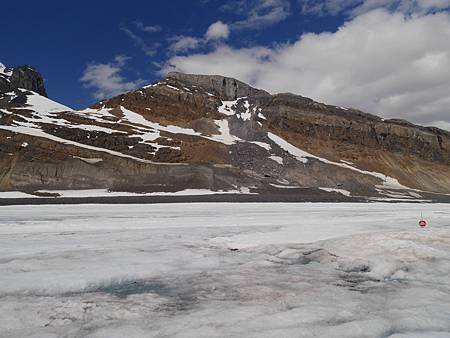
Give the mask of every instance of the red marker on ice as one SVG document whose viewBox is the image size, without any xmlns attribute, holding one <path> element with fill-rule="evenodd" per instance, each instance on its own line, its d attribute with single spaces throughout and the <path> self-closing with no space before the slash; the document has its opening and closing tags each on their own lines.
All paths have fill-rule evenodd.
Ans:
<svg viewBox="0 0 450 338">
<path fill-rule="evenodd" d="M 419 221 L 419 225 L 421 228 L 425 228 L 427 225 L 427 223 L 425 219 L 424 221 L 422 214 L 421 215 L 421 220 Z"/>
</svg>

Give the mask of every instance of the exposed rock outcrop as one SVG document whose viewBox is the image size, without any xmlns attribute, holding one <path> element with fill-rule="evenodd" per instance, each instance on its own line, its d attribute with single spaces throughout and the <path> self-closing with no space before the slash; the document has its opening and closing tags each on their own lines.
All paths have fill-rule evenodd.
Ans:
<svg viewBox="0 0 450 338">
<path fill-rule="evenodd" d="M 46 89 L 45 87 L 43 78 L 39 72 L 30 66 L 21 66 L 13 68 L 8 68 L 0 64 L 0 93 L 4 93 L 13 91 L 20 88 L 33 91 L 43 96 L 47 97 Z"/>
<path fill-rule="evenodd" d="M 176 72 L 170 72 L 167 77 L 169 79 L 175 79 L 189 86 L 198 86 L 224 100 L 236 100 L 237 98 L 256 95 L 270 95 L 265 91 L 254 88 L 242 82 L 235 79 L 218 75 L 203 75 L 187 74 Z"/>
</svg>

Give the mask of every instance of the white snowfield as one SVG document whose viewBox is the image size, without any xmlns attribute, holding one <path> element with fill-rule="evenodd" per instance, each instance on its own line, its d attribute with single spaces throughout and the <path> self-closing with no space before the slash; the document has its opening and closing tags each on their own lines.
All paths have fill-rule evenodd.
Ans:
<svg viewBox="0 0 450 338">
<path fill-rule="evenodd" d="M 210 203 L 206 204 L 13 206 L 0 208 L 0 337 L 269 337 L 450 337 L 450 207 L 442 204 L 252 204 Z M 417 226 L 421 210 L 430 226 L 424 230 Z"/>
<path fill-rule="evenodd" d="M 43 115 L 47 115 L 53 112 L 72 111 L 73 109 L 58 103 L 45 97 L 38 94 L 32 91 L 20 89 L 23 92 L 31 92 L 32 94 L 27 97 L 27 104 L 35 111 Z"/>
</svg>

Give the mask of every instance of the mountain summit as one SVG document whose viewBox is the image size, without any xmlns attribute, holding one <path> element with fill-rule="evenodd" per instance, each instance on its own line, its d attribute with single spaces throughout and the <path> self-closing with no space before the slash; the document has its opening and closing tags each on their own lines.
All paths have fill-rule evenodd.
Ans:
<svg viewBox="0 0 450 338">
<path fill-rule="evenodd" d="M 47 95 L 43 79 L 40 73 L 31 66 L 21 66 L 14 68 L 9 68 L 0 62 L 0 93 L 8 92 L 20 88 L 33 91 L 41 95 L 46 97 Z"/>
<path fill-rule="evenodd" d="M 310 200 L 439 200 L 450 193 L 450 133 L 439 129 L 417 126 L 401 120 L 387 120 L 353 109 L 322 104 L 301 96 L 290 94 L 273 95 L 232 78 L 217 76 L 170 73 L 163 81 L 103 101 L 83 110 L 76 111 L 47 99 L 42 78 L 30 67 L 11 69 L 3 67 L 0 72 L 0 138 L 0 190 L 36 192 L 72 189 L 104 189 L 139 193 L 180 191 L 186 189 L 206 189 L 216 192 L 236 192 Z"/>
</svg>

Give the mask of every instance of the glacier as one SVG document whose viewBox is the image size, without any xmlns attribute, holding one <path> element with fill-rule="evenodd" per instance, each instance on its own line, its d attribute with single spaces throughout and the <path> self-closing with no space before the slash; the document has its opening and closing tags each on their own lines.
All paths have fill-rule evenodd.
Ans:
<svg viewBox="0 0 450 338">
<path fill-rule="evenodd" d="M 0 337 L 428 337 L 450 337 L 450 208 L 446 204 L 326 203 L 192 203 L 192 204 L 14 206 L 0 207 Z M 417 225 L 421 212 L 430 224 L 423 230 Z"/>
</svg>

